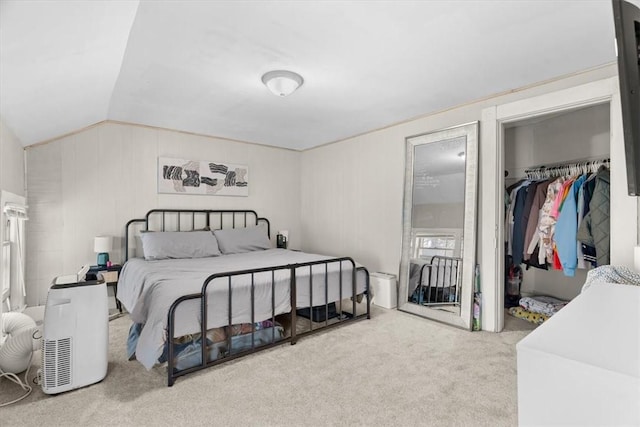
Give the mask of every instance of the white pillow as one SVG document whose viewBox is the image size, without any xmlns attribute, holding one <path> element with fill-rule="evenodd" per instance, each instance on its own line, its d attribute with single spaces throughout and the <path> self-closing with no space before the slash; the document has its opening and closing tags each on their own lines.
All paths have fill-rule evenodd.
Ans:
<svg viewBox="0 0 640 427">
<path fill-rule="evenodd" d="M 218 242 L 218 245 L 223 254 L 243 253 L 252 251 L 269 249 L 272 247 L 267 232 L 266 224 L 262 224 L 253 227 L 217 230 L 213 232 Z"/>
<path fill-rule="evenodd" d="M 183 232 L 149 232 L 141 233 L 140 238 L 142 242 L 144 257 L 147 260 L 176 259 L 187 258 L 199 258 L 217 256 L 221 255 L 216 239 L 210 231 L 187 231 Z"/>
</svg>

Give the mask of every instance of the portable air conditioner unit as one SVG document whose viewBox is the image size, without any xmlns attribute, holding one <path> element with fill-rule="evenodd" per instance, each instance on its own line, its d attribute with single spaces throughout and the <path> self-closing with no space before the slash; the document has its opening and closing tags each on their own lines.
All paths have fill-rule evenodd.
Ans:
<svg viewBox="0 0 640 427">
<path fill-rule="evenodd" d="M 108 361 L 108 302 L 106 285 L 103 280 L 73 283 L 53 284 L 49 291 L 45 307 L 43 340 L 42 347 L 42 368 L 41 383 L 44 394 L 55 394 L 89 385 L 101 381 L 106 376 Z"/>
</svg>

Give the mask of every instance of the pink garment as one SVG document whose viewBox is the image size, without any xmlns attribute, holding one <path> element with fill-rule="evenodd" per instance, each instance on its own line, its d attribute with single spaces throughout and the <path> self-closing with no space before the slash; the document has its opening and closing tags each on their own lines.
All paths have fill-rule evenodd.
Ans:
<svg viewBox="0 0 640 427">
<path fill-rule="evenodd" d="M 556 218 L 551 215 L 551 211 L 556 198 L 562 188 L 565 178 L 563 177 L 559 177 L 548 186 L 545 202 L 540 210 L 539 217 L 538 230 L 540 247 L 539 254 L 539 263 L 543 264 L 546 262 L 553 263 L 553 241 L 552 239 L 555 229 Z"/>
<path fill-rule="evenodd" d="M 573 182 L 573 179 L 569 179 L 563 183 L 561 189 L 558 193 L 556 197 L 552 208 L 550 214 L 553 218 L 557 219 L 559 215 L 560 208 L 564 199 L 568 193 L 568 187 L 570 187 Z"/>
</svg>

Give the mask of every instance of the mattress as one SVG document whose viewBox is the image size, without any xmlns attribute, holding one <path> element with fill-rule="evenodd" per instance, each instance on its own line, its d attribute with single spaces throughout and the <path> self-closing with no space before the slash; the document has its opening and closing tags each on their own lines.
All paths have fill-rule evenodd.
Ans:
<svg viewBox="0 0 640 427">
<path fill-rule="evenodd" d="M 227 272 L 303 263 L 330 259 L 334 257 L 280 249 L 269 249 L 245 253 L 194 259 L 171 259 L 155 261 L 147 261 L 137 258 L 129 260 L 123 267 L 119 280 L 117 296 L 129 313 L 132 321 L 143 325 L 136 348 L 136 358 L 149 370 L 162 353 L 167 333 L 167 314 L 172 303 L 181 296 L 189 294 L 200 294 L 205 279 L 213 274 Z M 216 279 L 208 287 L 207 329 L 234 324 L 257 322 L 291 311 L 290 269 L 253 274 L 254 289 L 253 320 L 251 298 L 251 275 L 233 277 L 231 284 L 231 322 L 229 318 L 229 282 L 227 278 Z M 338 263 L 330 263 L 326 270 L 323 264 L 310 267 L 301 267 L 296 270 L 296 308 L 322 305 L 352 296 L 352 265 L 348 262 L 342 262 L 342 286 L 340 286 L 340 267 Z M 176 312 L 174 337 L 200 332 L 201 303 L 199 298 L 181 303 Z M 363 270 L 358 270 L 356 282 L 356 294 L 364 293 L 366 285 L 366 276 Z M 325 291 L 325 280 L 328 285 Z"/>
</svg>

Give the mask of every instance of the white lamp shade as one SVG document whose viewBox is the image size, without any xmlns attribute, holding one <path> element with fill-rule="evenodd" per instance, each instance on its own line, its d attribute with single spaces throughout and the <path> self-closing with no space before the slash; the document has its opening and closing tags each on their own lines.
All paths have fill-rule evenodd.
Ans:
<svg viewBox="0 0 640 427">
<path fill-rule="evenodd" d="M 112 249 L 112 240 L 111 236 L 97 236 L 94 240 L 94 252 L 99 253 L 109 253 Z"/>
<path fill-rule="evenodd" d="M 275 70 L 265 73 L 262 77 L 262 81 L 273 94 L 283 97 L 291 94 L 302 85 L 304 80 L 299 74 L 285 70 Z"/>
</svg>

